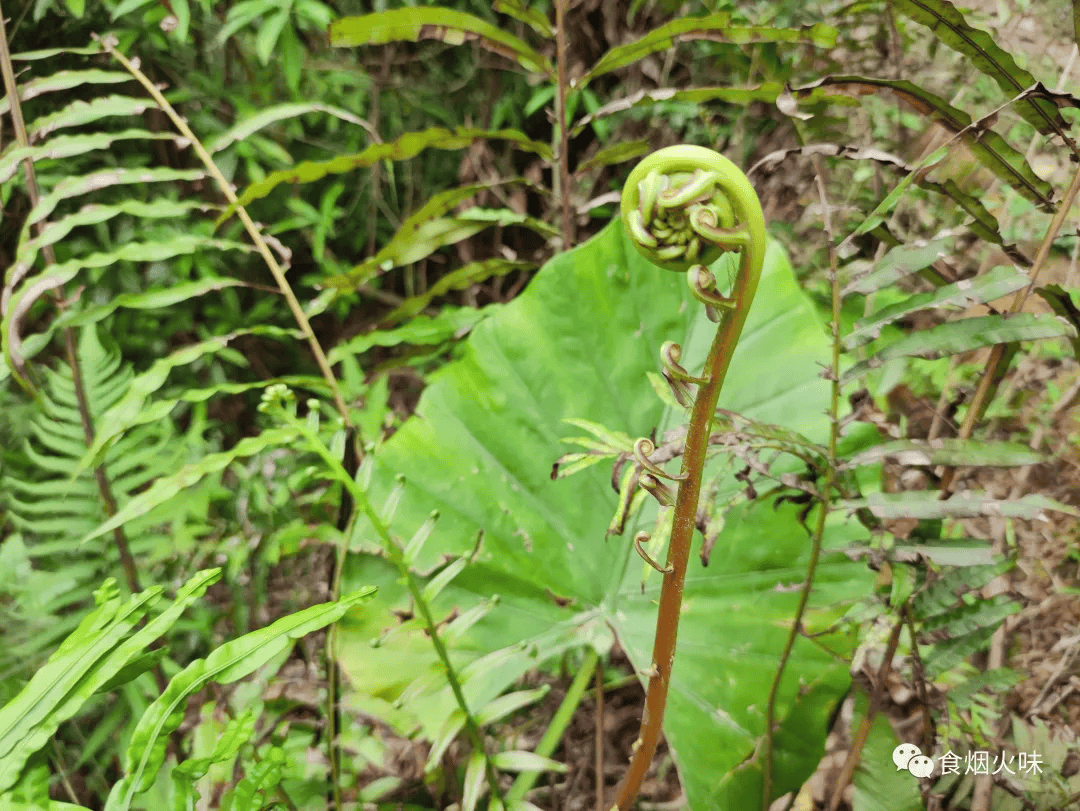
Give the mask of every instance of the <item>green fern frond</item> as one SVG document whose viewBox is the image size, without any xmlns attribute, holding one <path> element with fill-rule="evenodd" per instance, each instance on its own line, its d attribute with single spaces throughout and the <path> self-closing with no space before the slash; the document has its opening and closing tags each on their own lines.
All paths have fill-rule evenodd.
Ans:
<svg viewBox="0 0 1080 811">
<path fill-rule="evenodd" d="M 105 475 L 119 509 L 163 475 L 174 471 L 185 461 L 186 451 L 167 420 L 140 425 L 125 434 L 109 449 L 99 470 L 79 470 L 79 463 L 89 446 L 77 404 L 71 369 L 45 370 L 45 382 L 18 459 L 24 468 L 36 471 L 33 477 L 10 469 L 0 481 L 8 520 L 24 540 L 24 582 L 34 574 L 63 571 L 64 577 L 51 580 L 49 600 L 27 602 L 27 595 L 17 582 L 4 589 L 12 600 L 8 642 L 0 659 L 0 673 L 36 660 L 54 639 L 71 629 L 53 627 L 56 615 L 89 602 L 94 583 L 120 572 L 119 554 L 111 535 L 80 546 L 79 540 L 107 519 L 108 513 L 96 476 Z M 115 348 L 104 347 L 93 326 L 81 329 L 78 353 L 92 425 L 97 431 L 103 414 L 126 394 L 134 374 Z M 164 504 L 126 526 L 133 557 L 142 564 L 154 563 L 171 552 L 170 537 L 157 529 L 176 520 L 187 521 L 187 511 Z"/>
</svg>

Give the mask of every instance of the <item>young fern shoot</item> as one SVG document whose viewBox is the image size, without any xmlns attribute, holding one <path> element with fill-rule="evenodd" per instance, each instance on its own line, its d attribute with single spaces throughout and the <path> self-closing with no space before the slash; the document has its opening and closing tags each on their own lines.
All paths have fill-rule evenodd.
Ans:
<svg viewBox="0 0 1080 811">
<path fill-rule="evenodd" d="M 619 787 L 613 811 L 628 811 L 637 795 L 656 750 L 661 733 L 674 658 L 684 583 L 699 501 L 706 450 L 719 394 L 758 285 L 766 246 L 764 218 L 757 195 L 746 176 L 734 164 L 713 150 L 697 146 L 681 145 L 661 149 L 640 162 L 631 173 L 622 193 L 621 220 L 638 251 L 653 264 L 673 272 L 685 272 L 694 297 L 704 304 L 718 327 L 700 377 L 691 376 L 679 363 L 682 348 L 668 341 L 661 352 L 665 376 L 678 402 L 688 403 L 691 415 L 684 448 L 681 473 L 676 477 L 657 469 L 649 472 L 677 482 L 672 529 L 665 566 L 654 565 L 663 575 L 655 641 L 642 724 L 626 776 Z M 731 250 L 740 253 L 739 268 L 728 297 L 718 291 L 715 279 L 707 266 Z"/>
</svg>

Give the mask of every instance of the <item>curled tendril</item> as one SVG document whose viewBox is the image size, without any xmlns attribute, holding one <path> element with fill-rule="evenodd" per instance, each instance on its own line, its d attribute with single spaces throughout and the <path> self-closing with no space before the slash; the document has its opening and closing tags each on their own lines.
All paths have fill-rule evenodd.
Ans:
<svg viewBox="0 0 1080 811">
<path fill-rule="evenodd" d="M 665 479 L 673 481 L 679 481 L 686 477 L 681 474 L 677 476 L 668 473 L 650 460 L 649 457 L 656 449 L 654 444 L 649 438 L 640 438 L 635 441 L 633 451 L 635 460 L 639 466 L 657 479 Z"/>
<path fill-rule="evenodd" d="M 688 271 L 687 280 L 691 291 L 695 298 L 706 306 L 706 313 L 712 322 L 719 322 L 721 311 L 734 309 L 736 300 L 718 293 L 715 276 L 703 265 L 693 265 Z"/>
<path fill-rule="evenodd" d="M 647 473 L 640 478 L 639 483 L 641 487 L 653 496 L 662 507 L 670 507 L 675 505 L 675 493 L 656 477 L 651 474 Z"/>
<path fill-rule="evenodd" d="M 663 375 L 673 396 L 678 403 L 684 407 L 690 407 L 693 401 L 694 391 L 691 385 L 699 385 L 705 382 L 703 378 L 691 376 L 679 362 L 682 353 L 681 346 L 673 341 L 667 341 L 662 345 L 660 353 L 663 367 Z"/>
<path fill-rule="evenodd" d="M 694 384 L 701 384 L 705 382 L 704 378 L 692 376 L 680 363 L 682 352 L 681 346 L 673 341 L 666 341 L 662 346 L 660 352 L 665 371 L 669 374 L 672 379 Z"/>
<path fill-rule="evenodd" d="M 738 222 L 727 183 L 734 165 L 713 150 L 697 146 L 681 145 L 659 150 L 640 162 L 632 172 L 624 188 L 621 204 L 622 219 L 638 251 L 653 264 L 680 273 L 697 264 L 711 265 L 726 251 L 742 249 L 751 239 L 746 223 Z"/>
<path fill-rule="evenodd" d="M 646 550 L 644 545 L 651 540 L 651 535 L 647 532 L 641 531 L 636 534 L 634 540 L 634 547 L 643 560 L 653 568 L 663 574 L 668 574 L 674 569 L 670 565 L 663 567 L 652 558 Z"/>
</svg>

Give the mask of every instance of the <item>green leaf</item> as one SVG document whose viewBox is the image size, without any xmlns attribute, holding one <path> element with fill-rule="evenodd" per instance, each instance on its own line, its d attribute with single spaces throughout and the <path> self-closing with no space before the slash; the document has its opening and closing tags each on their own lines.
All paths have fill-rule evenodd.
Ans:
<svg viewBox="0 0 1080 811">
<path fill-rule="evenodd" d="M 267 807 L 270 790 L 277 786 L 281 781 L 286 763 L 286 754 L 280 746 L 273 746 L 267 752 L 265 757 L 260 762 L 249 767 L 245 775 L 236 785 L 231 794 L 232 803 L 229 805 L 230 793 L 226 791 L 221 807 L 223 811 L 261 811 Z"/>
<path fill-rule="evenodd" d="M 91 204 L 53 221 L 45 222 L 40 232 L 31 238 L 21 240 L 16 258 L 16 265 L 22 270 L 32 266 L 41 248 L 59 243 L 74 229 L 81 226 L 103 223 L 124 213 L 142 219 L 156 219 L 179 218 L 190 216 L 192 211 L 204 207 L 200 202 L 192 201 L 183 202 L 159 198 L 151 201 L 127 199 L 110 204 Z"/>
<path fill-rule="evenodd" d="M 470 14 L 446 8 L 420 6 L 390 10 L 357 17 L 347 17 L 332 22 L 329 33 L 331 45 L 335 47 L 347 47 L 382 44 L 399 41 L 418 41 L 432 39 L 455 45 L 475 41 L 486 49 L 515 61 L 531 73 L 540 73 L 554 78 L 554 68 L 548 60 L 520 39 Z"/>
<path fill-rule="evenodd" d="M 581 172 L 600 167 L 621 163 L 637 157 L 650 151 L 651 147 L 648 141 L 641 140 L 619 142 L 600 149 L 591 158 L 579 165 L 577 171 Z"/>
<path fill-rule="evenodd" d="M 826 48 L 835 46 L 838 31 L 833 27 L 820 23 L 798 29 L 777 28 L 730 25 L 730 15 L 727 11 L 698 17 L 686 16 L 661 26 L 634 42 L 614 47 L 607 51 L 575 85 L 578 90 L 596 77 L 631 64 L 652 53 L 669 50 L 680 42 L 702 40 L 738 44 L 761 42 L 807 43 Z"/>
<path fill-rule="evenodd" d="M 1003 560 L 996 563 L 959 568 L 947 571 L 920 591 L 914 598 L 911 605 L 915 617 L 920 621 L 941 614 L 954 607 L 965 594 L 974 593 L 985 587 L 997 577 L 1011 570 L 1013 566 L 1011 561 Z M 987 542 L 982 541 L 984 548 Z"/>
<path fill-rule="evenodd" d="M 159 262 L 179 256 L 210 250 L 238 250 L 250 253 L 254 248 L 244 243 L 189 234 L 174 234 L 166 239 L 151 241 L 136 241 L 124 242 L 111 251 L 93 253 L 54 265 L 48 275 L 60 276 L 86 269 L 107 267 L 119 261 L 142 262 Z"/>
<path fill-rule="evenodd" d="M 9 368 L 15 369 L 48 343 L 39 336 L 32 336 L 39 339 L 34 347 L 27 341 L 25 347 L 20 327 L 22 319 L 44 294 L 61 286 L 77 276 L 80 271 L 89 268 L 105 267 L 111 264 L 110 257 L 151 257 L 136 261 L 157 261 L 179 255 L 194 253 L 203 248 L 227 249 L 233 247 L 249 250 L 247 246 L 239 243 L 180 235 L 168 240 L 155 243 L 134 243 L 122 246 L 110 254 L 100 253 L 50 266 L 42 273 L 25 281 L 11 298 L 9 307 L 0 323 L 0 347 Z M 56 323 L 49 323 L 48 334 L 57 328 Z M 272 333 L 275 328 L 258 328 L 260 332 L 267 329 Z"/>
<path fill-rule="evenodd" d="M 483 751 L 474 751 L 471 755 L 466 770 L 462 792 L 462 811 L 475 811 L 478 802 L 483 793 L 486 775 L 485 771 L 486 759 Z"/>
<path fill-rule="evenodd" d="M 0 792 L 6 791 L 15 783 L 27 759 L 42 746 L 65 717 L 53 722 L 53 718 L 78 695 L 77 688 L 81 680 L 94 670 L 149 611 L 151 602 L 160 596 L 160 587 L 138 595 L 133 595 L 126 606 L 121 606 L 119 597 L 114 597 L 101 605 L 88 616 L 20 693 L 0 710 Z M 90 690 L 82 700 L 88 699 L 94 692 Z M 124 662 L 116 664 L 117 671 Z"/>
<path fill-rule="evenodd" d="M 281 70 L 287 85 L 294 93 L 298 93 L 301 74 L 304 68 L 305 52 L 305 47 L 300 41 L 295 27 L 290 25 L 285 27 L 278 42 Z"/>
<path fill-rule="evenodd" d="M 185 489 L 195 485 L 208 475 L 222 471 L 236 460 L 258 454 L 270 448 L 287 446 L 296 439 L 295 429 L 281 427 L 267 429 L 257 436 L 244 438 L 228 451 L 208 454 L 196 462 L 186 465 L 174 474 L 157 479 L 150 488 L 133 497 L 119 510 L 96 529 L 79 540 L 80 545 L 108 533 L 135 518 L 143 515 L 172 498 Z"/>
<path fill-rule="evenodd" d="M 936 632 L 955 637 L 969 634 L 987 627 L 996 628 L 1004 618 L 1018 611 L 1021 606 L 1006 595 L 999 594 L 987 599 L 978 599 L 973 602 L 961 604 L 922 621 L 922 630 L 927 633 Z"/>
<path fill-rule="evenodd" d="M 188 0 L 172 0 L 171 7 L 173 14 L 176 18 L 176 27 L 170 34 L 175 40 L 181 43 L 186 43 L 188 40 L 191 18 L 191 12 Z"/>
<path fill-rule="evenodd" d="M 923 177 L 917 182 L 922 188 L 934 191 L 955 201 L 962 210 L 974 218 L 968 225 L 972 232 L 988 242 L 1001 246 L 1010 258 L 1020 255 L 1010 245 L 1006 245 L 1000 231 L 1000 227 L 996 219 L 989 211 L 976 194 L 964 192 L 952 178 L 939 183 Z M 1026 259 L 1013 259 L 1019 264 L 1026 264 Z"/>
<path fill-rule="evenodd" d="M 96 43 L 90 45 L 81 47 L 53 48 L 19 53 L 11 55 L 12 61 L 32 61 L 37 60 L 50 59 L 56 55 L 65 54 L 76 56 L 99 56 L 101 53 L 101 47 Z"/>
<path fill-rule="evenodd" d="M 225 23 L 217 34 L 216 39 L 219 44 L 224 44 L 233 35 L 257 19 L 273 11 L 280 6 L 273 0 L 242 0 L 229 9 Z"/>
<path fill-rule="evenodd" d="M 119 436 L 131 427 L 147 422 L 144 413 L 149 397 L 166 383 L 170 372 L 174 369 L 224 350 L 233 340 L 243 335 L 261 335 L 299 340 L 299 332 L 273 327 L 258 327 L 212 338 L 180 349 L 154 362 L 148 370 L 134 377 L 121 398 L 104 413 L 99 421 L 99 430 L 83 458 L 78 469 L 86 469 L 99 460 L 102 452 Z M 151 408 L 156 407 L 155 418 L 163 418 L 179 401 L 199 402 L 203 398 L 182 396 L 168 401 L 167 409 L 163 413 L 159 404 L 152 404 Z M 248 390 L 251 386 L 247 384 L 232 384 L 240 387 L 229 393 Z M 215 387 L 204 391 L 229 392 L 228 388 Z M 267 386 L 266 380 L 256 385 Z"/>
<path fill-rule="evenodd" d="M 503 226 L 520 225 L 528 228 L 545 237 L 549 238 L 558 235 L 558 229 L 540 219 L 516 212 L 509 209 L 488 209 L 477 207 L 472 207 L 454 217 L 462 223 L 480 223 Z"/>
<path fill-rule="evenodd" d="M 430 771 L 436 768 L 446 751 L 456 738 L 464 726 L 465 720 L 464 714 L 459 708 L 455 708 L 449 716 L 439 734 L 432 738 L 432 748 L 424 771 Z"/>
<path fill-rule="evenodd" d="M 1026 679 L 1025 674 L 1003 667 L 989 670 L 974 675 L 957 685 L 951 685 L 947 694 L 947 698 L 950 704 L 960 710 L 968 709 L 975 703 L 974 699 L 979 690 L 988 689 L 992 694 L 999 695 L 1007 693 L 1010 689 Z"/>
<path fill-rule="evenodd" d="M 615 113 L 643 106 L 655 105 L 667 101 L 683 102 L 700 105 L 716 101 L 745 106 L 756 101 L 775 103 L 780 94 L 784 91 L 784 85 L 778 82 L 765 82 L 754 88 L 723 87 L 697 87 L 685 89 L 671 88 L 644 89 L 628 96 L 608 103 L 598 108 L 575 123 L 570 133 L 574 137 L 596 120 Z"/>
<path fill-rule="evenodd" d="M 0 811 L 89 811 L 89 809 L 73 804 L 51 800 L 49 796 L 50 770 L 48 761 L 45 757 L 35 756 L 23 772 L 17 784 L 0 795 Z"/>
<path fill-rule="evenodd" d="M 367 283 L 379 273 L 424 259 L 439 249 L 466 239 L 493 224 L 529 224 L 549 237 L 558 232 L 552 227 L 532 218 L 507 210 L 491 211 L 475 208 L 453 217 L 441 217 L 456 206 L 488 188 L 488 184 L 471 184 L 459 188 L 437 193 L 416 211 L 404 220 L 390 241 L 373 256 L 344 274 L 326 279 L 324 285 L 347 289 L 351 289 Z"/>
<path fill-rule="evenodd" d="M 47 742 L 62 722 L 72 717 L 90 697 L 114 678 L 129 661 L 141 654 L 150 643 L 169 629 L 188 606 L 203 595 L 208 587 L 220 577 L 221 569 L 201 571 L 183 587 L 172 604 L 135 633 L 131 633 L 161 594 L 160 586 L 131 597 L 126 606 L 120 607 L 118 598 L 114 598 L 89 615 L 18 695 L 0 710 L 0 793 L 14 783 L 27 758 Z"/>
<path fill-rule="evenodd" d="M 828 77 L 792 91 L 799 97 L 824 89 L 858 98 L 869 90 L 887 90 L 920 114 L 938 123 L 954 134 L 963 132 L 962 141 L 972 154 L 998 178 L 1045 211 L 1053 212 L 1053 186 L 1034 173 L 1024 156 L 990 128 L 972 128 L 972 119 L 967 113 L 954 107 L 938 96 L 907 80 L 890 80 L 847 75 Z"/>
<path fill-rule="evenodd" d="M 200 690 L 209 683 L 228 684 L 246 676 L 286 650 L 297 639 L 337 621 L 354 606 L 370 598 L 374 588 L 366 588 L 342 598 L 336 602 L 317 605 L 283 618 L 269 626 L 221 645 L 204 659 L 195 660 L 172 679 L 161 696 L 148 707 L 133 729 L 123 760 L 124 778 L 113 786 L 106 804 L 106 811 L 127 811 L 134 795 L 146 791 L 152 783 L 164 759 L 166 738 L 183 720 L 187 697 Z"/>
<path fill-rule="evenodd" d="M 110 133 L 103 132 L 58 136 L 41 144 L 22 147 L 13 142 L 0 158 L 0 182 L 6 182 L 13 177 L 21 162 L 28 159 L 33 162 L 37 162 L 48 159 L 61 159 L 82 155 L 92 151 L 108 149 L 117 141 L 132 140 L 152 141 L 169 140 L 182 145 L 186 143 L 183 139 L 170 133 L 152 133 L 144 130 L 131 129 L 120 132 Z"/>
<path fill-rule="evenodd" d="M 344 109 L 319 103 L 284 103 L 263 108 L 234 125 L 224 132 L 204 142 L 206 149 L 213 154 L 235 143 L 242 141 L 250 135 L 276 122 L 316 112 L 324 113 L 355 124 L 361 124 L 362 120 L 354 114 Z"/>
<path fill-rule="evenodd" d="M 112 298 L 106 303 L 81 310 L 69 310 L 58 318 L 54 326 L 83 326 L 100 322 L 119 309 L 147 310 L 166 309 L 191 299 L 213 292 L 235 287 L 252 287 L 245 282 L 228 278 L 207 278 L 198 281 L 180 282 L 167 288 L 153 288 L 141 293 L 123 293 Z"/>
<path fill-rule="evenodd" d="M 390 142 L 371 145 L 359 153 L 344 155 L 320 162 L 304 161 L 295 167 L 270 173 L 266 178 L 247 187 L 239 196 L 238 202 L 229 206 L 218 219 L 217 226 L 234 214 L 238 206 L 245 206 L 255 200 L 264 198 L 281 183 L 306 183 L 315 181 L 332 174 L 342 174 L 369 167 L 381 161 L 399 161 L 414 157 L 429 148 L 452 150 L 464 149 L 480 139 L 507 140 L 521 149 L 532 152 L 547 160 L 552 160 L 551 148 L 546 144 L 529 139 L 525 134 L 515 130 L 487 130 L 458 127 L 453 130 L 436 127 L 424 131 L 407 133 Z"/>
<path fill-rule="evenodd" d="M 117 185 L 140 184 L 156 182 L 169 183 L 180 181 L 193 181 L 201 179 L 205 176 L 203 171 L 194 169 L 173 169 L 162 167 L 148 167 L 146 168 L 116 168 L 87 175 L 65 177 L 47 194 L 43 195 L 31 211 L 24 226 L 26 228 L 47 218 L 62 201 L 74 198 L 86 193 Z"/>
<path fill-rule="evenodd" d="M 952 617 L 954 623 L 953 630 L 972 628 L 969 633 L 955 634 L 934 644 L 931 650 L 922 657 L 928 678 L 934 678 L 958 665 L 970 656 L 986 649 L 994 632 L 1006 617 L 1016 614 L 1020 609 L 1020 605 L 1002 594 L 989 600 L 956 609 Z M 947 627 L 937 630 L 939 634 L 949 631 Z"/>
<path fill-rule="evenodd" d="M 851 333 L 844 340 L 844 346 L 849 350 L 879 338 L 881 328 L 919 310 L 937 308 L 964 309 L 972 305 L 992 301 L 1027 286 L 1029 278 L 1011 266 L 998 266 L 973 279 L 964 280 L 941 287 L 930 293 L 917 294 L 880 310 L 856 322 Z"/>
<path fill-rule="evenodd" d="M 404 558 L 407 564 L 412 567 L 416 558 L 421 552 L 424 545 L 430 536 L 440 515 L 437 510 L 433 510 L 428 517 L 405 546 L 403 552 Z"/>
<path fill-rule="evenodd" d="M 975 466 L 1006 467 L 1030 465 L 1045 461 L 1045 456 L 1019 443 L 945 438 L 930 440 L 898 440 L 884 443 L 858 454 L 845 463 L 844 468 L 878 463 L 886 459 L 902 465 L 915 466 L 924 465 Z"/>
<path fill-rule="evenodd" d="M 475 714 L 475 720 L 480 727 L 499 721 L 525 707 L 543 699 L 550 690 L 550 685 L 545 684 L 537 689 L 513 692 L 499 697 Z"/>
<path fill-rule="evenodd" d="M 427 584 L 423 590 L 423 599 L 427 602 L 432 602 L 459 573 L 464 569 L 468 562 L 467 558 L 458 558 L 445 567 Z"/>
<path fill-rule="evenodd" d="M 111 10 L 110 15 L 110 19 L 114 21 L 123 15 L 139 9 L 153 2 L 153 0 L 122 0 L 116 7 Z"/>
<path fill-rule="evenodd" d="M 40 140 L 58 129 L 82 126 L 96 122 L 104 118 L 114 116 L 140 116 L 149 108 L 157 108 L 152 100 L 118 95 L 96 97 L 88 101 L 75 101 L 58 111 L 33 120 L 27 128 L 32 140 Z"/>
<path fill-rule="evenodd" d="M 599 448 L 607 451 L 631 453 L 633 449 L 634 440 L 624 432 L 612 430 L 600 423 L 578 418 L 564 418 L 564 422 L 587 431 L 599 441 Z M 564 438 L 563 441 L 578 444 L 587 444 L 580 438 Z"/>
<path fill-rule="evenodd" d="M 160 664 L 169 651 L 167 647 L 163 646 L 147 651 L 131 660 L 125 665 L 108 681 L 98 688 L 98 692 L 103 693 L 110 692 L 121 686 L 127 684 Z"/>
<path fill-rule="evenodd" d="M 500 770 L 516 772 L 531 771 L 535 772 L 544 771 L 553 771 L 559 773 L 567 773 L 568 767 L 564 764 L 529 751 L 507 751 L 494 754 L 491 759 L 494 765 Z"/>
<path fill-rule="evenodd" d="M 263 66 L 268 65 L 283 28 L 289 21 L 290 9 L 286 7 L 277 10 L 268 17 L 262 20 L 256 39 L 256 55 Z"/>
<path fill-rule="evenodd" d="M 1080 308 L 1078 308 L 1072 291 L 1065 289 L 1059 285 L 1047 285 L 1035 288 L 1035 292 L 1048 304 L 1055 315 L 1068 321 L 1074 328 L 1078 337 L 1070 339 L 1074 356 L 1080 361 Z"/>
<path fill-rule="evenodd" d="M 1036 84 L 1034 76 L 1017 65 L 1012 55 L 997 45 L 992 35 L 969 25 L 960 11 L 949 0 L 891 0 L 899 11 L 927 28 L 946 45 L 965 56 L 981 72 L 991 77 L 1007 95 L 1016 96 Z M 1025 98 L 1013 103 L 1017 112 L 1041 133 L 1045 135 L 1067 131 L 1069 127 L 1053 103 L 1043 100 Z"/>
<path fill-rule="evenodd" d="M 930 519 L 950 517 L 958 518 L 984 516 L 998 516 L 1022 518 L 1026 520 L 1043 520 L 1045 510 L 1053 510 L 1075 516 L 1080 515 L 1077 509 L 1040 495 L 1032 494 L 1009 500 L 998 500 L 981 493 L 957 493 L 942 502 L 939 491 L 911 491 L 911 492 L 871 494 L 865 498 L 838 502 L 836 507 L 852 511 L 865 508 L 878 518 L 907 518 Z"/>
<path fill-rule="evenodd" d="M 174 775 L 179 775 L 189 781 L 195 781 L 206 775 L 211 765 L 229 760 L 236 755 L 244 744 L 253 739 L 257 718 L 255 708 L 249 708 L 244 714 L 230 720 L 217 739 L 212 752 L 209 756 L 198 758 L 190 758 L 178 764 L 174 770 Z"/>
<path fill-rule="evenodd" d="M 929 267 L 932 263 L 949 255 L 948 249 L 951 239 L 938 239 L 922 243 L 902 244 L 892 248 L 875 262 L 865 262 L 866 272 L 857 272 L 854 279 L 842 290 L 845 296 L 853 292 L 868 294 L 894 285 L 898 282 L 914 273 Z M 848 267 L 853 269 L 856 263 L 852 262 Z"/>
<path fill-rule="evenodd" d="M 89 69 L 87 70 L 63 70 L 47 76 L 27 79 L 19 83 L 19 98 L 22 103 L 45 93 L 63 91 L 70 91 L 87 84 L 115 84 L 133 81 L 131 75 L 124 71 Z M 60 53 L 67 53 L 66 49 L 49 49 L 51 50 L 12 55 L 12 60 L 49 58 Z M 6 96 L 0 99 L 0 114 L 7 114 L 10 110 L 10 99 Z M 92 46 L 96 52 L 97 46 Z"/>
<path fill-rule="evenodd" d="M 408 299 L 385 317 L 384 321 L 392 323 L 414 316 L 427 306 L 434 299 L 452 290 L 466 289 L 472 285 L 496 276 L 518 271 L 532 270 L 535 266 L 531 263 L 524 261 L 512 261 L 498 258 L 473 262 L 458 268 L 444 275 L 424 293 Z"/>
<path fill-rule="evenodd" d="M 512 17 L 528 25 L 537 33 L 546 39 L 552 39 L 554 35 L 554 29 L 550 21 L 543 13 L 536 9 L 527 7 L 521 0 L 495 0 L 492 7 L 495 11 Z"/>
<path fill-rule="evenodd" d="M 920 176 L 944 160 L 948 152 L 947 147 L 941 147 L 920 160 L 918 164 L 905 174 L 901 180 L 874 209 L 870 214 L 847 238 L 848 243 L 856 237 L 869 232 L 882 225 L 887 217 L 907 192 L 912 183 Z"/>
<path fill-rule="evenodd" d="M 449 307 L 441 309 L 436 316 L 417 315 L 396 328 L 362 334 L 332 348 L 327 354 L 330 363 L 335 364 L 347 356 L 359 355 L 374 347 L 392 347 L 408 344 L 421 346 L 440 345 L 462 337 L 483 320 L 493 314 L 499 308 L 489 306 L 481 310 L 468 307 Z"/>
<path fill-rule="evenodd" d="M 893 751 L 902 742 L 893 730 L 886 715 L 879 713 L 874 719 L 855 773 L 852 780 L 854 789 L 852 808 L 862 811 L 922 811 L 924 807 L 918 781 L 909 771 L 898 769 L 893 760 Z M 862 694 L 858 694 L 851 730 L 857 729 L 865 718 L 867 701 Z"/>
<path fill-rule="evenodd" d="M 603 425 L 614 437 L 662 436 L 684 420 L 684 409 L 667 407 L 655 394 L 646 374 L 657 369 L 659 348 L 666 340 L 680 340 L 688 366 L 703 360 L 716 330 L 678 275 L 660 272 L 639 256 L 616 221 L 586 243 L 551 260 L 522 294 L 472 330 L 461 357 L 430 378 L 414 415 L 376 453 L 369 492 L 379 504 L 403 475 L 407 482 L 390 531 L 407 539 L 438 509 L 440 518 L 413 564 L 420 571 L 434 571 L 446 557 L 472 556 L 479 528 L 485 531 L 475 559 L 448 585 L 432 607 L 437 615 L 456 606 L 461 612 L 501 599 L 454 647 L 470 707 L 484 707 L 504 693 L 517 675 L 573 647 L 611 645 L 606 629 L 612 628 L 638 671 L 650 667 L 658 585 L 651 580 L 642 595 L 639 562 L 629 542 L 606 537 L 618 501 L 607 464 L 552 482 L 551 467 L 565 438 L 584 433 L 581 425 Z M 745 503 L 731 509 L 706 570 L 692 563 L 665 726 L 692 809 L 761 807 L 761 780 L 743 777 L 744 764 L 762 742 L 765 700 L 787 632 L 810 550 L 795 506 Z M 829 354 L 825 331 L 778 245 L 770 245 L 759 290 L 721 396 L 723 407 L 820 443 L 828 434 L 827 408 L 830 384 L 818 375 Z M 401 672 L 427 666 L 438 676 L 429 642 L 420 633 L 399 633 L 374 650 L 367 641 L 395 620 L 392 609 L 409 605 L 405 594 L 393 591 L 396 574 L 380 557 L 352 555 L 344 577 L 353 581 L 386 583 L 384 618 L 363 629 L 340 628 L 342 666 L 362 689 L 356 703 L 374 712 L 376 695 L 413 712 L 425 738 L 438 740 L 455 705 L 449 693 L 419 703 L 418 692 L 403 692 Z M 778 723 L 800 710 L 810 714 L 842 694 L 849 682 L 846 667 L 804 638 L 799 640 L 779 692 Z M 821 561 L 806 625 L 822 632 L 873 584 L 864 567 L 831 553 Z M 818 764 L 826 726 L 820 724 L 818 738 L 778 752 L 777 790 L 800 786 Z M 707 473 L 716 480 L 717 504 L 745 489 L 726 459 L 715 458 Z M 840 515 L 831 518 L 825 544 L 833 550 L 866 533 Z M 851 639 L 828 633 L 816 641 L 833 651 L 850 651 Z M 653 525 L 655 515 L 643 510 L 627 533 Z M 713 270 L 722 279 L 732 268 L 722 259 Z M 362 520 L 356 534 L 371 533 Z M 803 696 L 806 683 L 818 688 Z"/>
<path fill-rule="evenodd" d="M 864 375 L 871 370 L 894 358 L 908 356 L 928 358 L 959 353 L 982 347 L 1019 341 L 1064 337 L 1076 338 L 1076 331 L 1072 325 L 1056 316 L 1027 313 L 1019 313 L 1012 315 L 992 315 L 967 318 L 943 323 L 927 329 L 912 333 L 879 351 L 867 360 L 856 363 L 842 375 L 842 382 L 848 382 Z"/>
</svg>

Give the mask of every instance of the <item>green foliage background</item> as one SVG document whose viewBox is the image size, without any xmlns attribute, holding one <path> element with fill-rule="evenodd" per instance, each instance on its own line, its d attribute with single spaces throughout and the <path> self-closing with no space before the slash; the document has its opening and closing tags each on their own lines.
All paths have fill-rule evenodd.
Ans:
<svg viewBox="0 0 1080 811">
<path fill-rule="evenodd" d="M 961 406 L 981 418 L 1014 357 L 1074 364 L 1079 316 L 1070 280 L 1033 286 L 1050 311 L 1011 314 L 999 303 L 1076 245 L 1052 217 L 1070 206 L 1067 175 L 1035 171 L 1029 140 L 1068 166 L 1078 102 L 1022 55 L 1010 53 L 981 19 L 942 0 L 861 4 L 819 11 L 803 5 L 635 2 L 616 14 L 596 2 L 557 11 L 553 3 L 368 4 L 311 0 L 36 1 L 4 12 L 27 141 L 7 97 L 0 170 L 3 361 L 0 365 L 0 608 L 0 808 L 187 807 L 202 798 L 214 807 L 535 807 L 519 774 L 565 770 L 551 748 L 516 736 L 560 668 L 579 668 L 578 706 L 590 667 L 625 652 L 630 683 L 649 670 L 659 575 L 639 564 L 629 539 L 651 529 L 662 559 L 663 515 L 639 501 L 623 535 L 608 532 L 621 495 L 610 469 L 641 435 L 663 442 L 685 419 L 657 373 L 660 344 L 679 340 L 688 367 L 703 357 L 713 329 L 679 277 L 648 267 L 612 221 L 626 164 L 664 143 L 714 145 L 746 166 L 763 192 L 793 166 L 828 163 L 834 203 L 827 230 L 811 174 L 793 169 L 797 213 L 778 223 L 768 257 L 767 272 L 726 384 L 709 465 L 702 526 L 713 547 L 709 567 L 690 570 L 666 734 L 690 808 L 760 807 L 765 705 L 815 541 L 825 549 L 792 659 L 778 684 L 774 796 L 798 792 L 821 758 L 829 723 L 851 685 L 850 662 L 882 657 L 880 624 L 910 624 L 900 648 L 912 679 L 948 682 L 962 697 L 934 710 L 940 727 L 974 745 L 992 733 L 978 715 L 1016 681 L 1006 672 L 973 676 L 968 660 L 1021 605 L 1009 596 L 973 597 L 1013 566 L 1015 550 L 993 555 L 963 519 L 1076 514 L 1039 491 L 1004 500 L 970 489 L 943 501 L 933 484 L 894 492 L 891 468 L 1020 468 L 1045 461 L 1023 434 L 923 439 L 885 428 L 885 397 L 901 383 L 932 399 L 991 373 L 962 353 L 1006 346 L 988 401 Z M 974 79 L 974 98 L 948 100 L 937 77 L 882 70 L 876 49 L 922 48 L 949 50 Z M 177 108 L 240 200 L 234 203 L 168 116 Z M 166 93 L 163 107 L 91 38 L 102 35 Z M 422 776 L 406 779 L 391 766 L 397 741 L 428 748 Z M 953 139 L 916 157 L 903 151 L 910 129 L 934 123 Z M 898 794 L 872 791 L 873 766 L 855 774 L 855 809 L 873 811 Z M 871 732 L 864 760 L 889 750 L 894 732 L 858 708 Z M 1024 795 L 1051 804 L 1072 786 L 1059 770 Z M 834 339 L 846 404 L 829 414 Z M 575 444 L 583 454 L 554 482 L 551 465 Z M 564 10 L 569 44 L 563 65 L 554 29 Z M 265 272 L 268 253 L 286 269 L 284 286 Z M 255 242 L 237 219 L 240 205 L 257 222 Z M 918 523 L 910 536 L 889 532 L 896 518 Z M 311 335 L 327 351 L 328 369 L 311 354 Z M 302 669 L 307 692 L 280 686 Z M 828 509 L 823 538 L 806 529 Z"/>
</svg>

